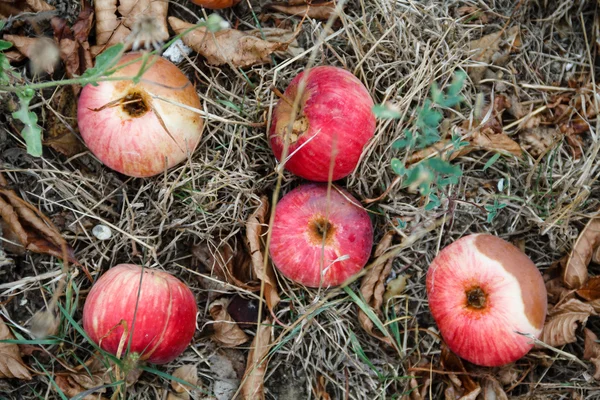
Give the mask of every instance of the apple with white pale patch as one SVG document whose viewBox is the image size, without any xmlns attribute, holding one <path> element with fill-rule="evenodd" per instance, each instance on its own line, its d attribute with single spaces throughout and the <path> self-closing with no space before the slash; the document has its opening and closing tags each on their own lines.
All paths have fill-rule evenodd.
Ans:
<svg viewBox="0 0 600 400">
<path fill-rule="evenodd" d="M 376 121 L 372 109 L 374 104 L 369 92 L 359 79 L 344 69 L 332 66 L 320 66 L 300 73 L 292 80 L 274 109 L 269 136 L 271 147 L 277 160 L 281 162 L 286 141 L 288 146 L 285 168 L 293 174 L 312 181 L 325 182 L 329 180 L 330 166 L 333 165 L 332 180 L 338 180 L 350 174 L 356 167 L 366 144 L 374 136 Z M 298 105 L 297 114 L 293 115 L 295 101 Z"/>
<path fill-rule="evenodd" d="M 488 234 L 474 234 L 462 238 L 445 247 L 432 262 L 427 273 L 426 285 L 430 309 L 442 336 L 450 349 L 463 359 L 482 366 L 499 366 L 513 362 L 525 356 L 533 346 L 533 340 L 519 333 L 529 334 L 536 338 L 541 334 L 547 311 L 547 291 L 541 274 L 532 261 L 517 247 L 498 237 Z"/>
<path fill-rule="evenodd" d="M 96 86 L 89 84 L 82 89 L 78 102 L 78 125 L 83 139 L 91 152 L 108 167 L 128 176 L 137 177 L 147 177 L 156 175 L 184 161 L 197 147 L 202 135 L 203 121 L 197 110 L 201 108 L 200 100 L 193 85 L 177 66 L 162 57 L 150 55 L 145 65 L 141 53 L 132 52 L 124 55 L 117 64 L 118 70 L 111 75 L 111 79 L 134 77 L 140 72 L 142 67 L 146 68 L 137 84 L 131 79 L 103 81 Z"/>
<path fill-rule="evenodd" d="M 373 230 L 371 221 L 367 212 L 355 198 L 346 191 L 334 185 L 328 190 L 327 184 L 312 183 L 301 185 L 288 193 L 277 203 L 269 249 L 274 265 L 285 277 L 308 287 L 326 287 L 339 285 L 347 279 L 361 270 L 369 259 L 373 243 Z"/>
<path fill-rule="evenodd" d="M 104 350 L 116 355 L 121 345 L 121 355 L 126 351 L 128 342 L 131 336 L 129 359 L 136 362 L 145 361 L 155 364 L 163 364 L 172 361 L 182 353 L 192 340 L 195 330 L 197 307 L 193 293 L 184 283 L 169 273 L 151 269 L 143 269 L 139 265 L 127 264 L 118 264 L 102 275 L 89 292 L 83 310 L 83 326 L 88 336 Z M 126 329 L 121 323 L 122 319 L 126 324 Z"/>
</svg>

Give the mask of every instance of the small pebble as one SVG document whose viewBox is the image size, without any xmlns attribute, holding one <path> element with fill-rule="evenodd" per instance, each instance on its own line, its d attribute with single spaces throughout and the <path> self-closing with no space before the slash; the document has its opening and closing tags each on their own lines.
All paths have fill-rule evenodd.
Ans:
<svg viewBox="0 0 600 400">
<path fill-rule="evenodd" d="M 107 240 L 111 238 L 112 234 L 110 228 L 104 225 L 99 224 L 95 226 L 92 230 L 93 235 L 98 239 L 101 240 Z"/>
<path fill-rule="evenodd" d="M 183 56 L 191 54 L 192 49 L 184 44 L 182 40 L 178 39 L 163 52 L 163 57 L 176 64 L 177 64 L 183 61 L 185 57 Z"/>
</svg>

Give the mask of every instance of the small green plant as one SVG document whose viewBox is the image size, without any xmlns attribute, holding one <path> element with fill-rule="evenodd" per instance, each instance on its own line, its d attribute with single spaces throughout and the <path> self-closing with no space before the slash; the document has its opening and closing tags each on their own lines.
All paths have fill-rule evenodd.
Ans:
<svg viewBox="0 0 600 400">
<path fill-rule="evenodd" d="M 428 157 L 408 167 L 400 158 L 392 158 L 391 167 L 395 173 L 404 178 L 403 185 L 417 190 L 427 198 L 426 210 L 431 210 L 440 206 L 444 187 L 451 184 L 456 184 L 463 172 L 459 166 L 453 165 L 444 158 L 446 151 L 454 151 L 469 144 L 457 136 L 453 136 L 450 142 L 452 147 L 445 151 L 442 146 L 435 157 Z M 459 94 L 463 87 L 466 76 L 463 71 L 457 71 L 445 94 L 435 82 L 430 91 L 430 96 L 416 112 L 416 117 L 413 128 L 404 130 L 404 137 L 394 142 L 392 147 L 396 150 L 405 150 L 408 154 L 415 150 L 421 150 L 439 143 L 442 139 L 439 132 L 439 125 L 443 118 L 443 114 L 438 108 L 445 107 L 453 107 L 459 104 L 464 98 Z M 377 117 L 383 119 L 397 119 L 402 116 L 399 112 L 383 105 L 376 105 L 373 110 Z"/>
</svg>

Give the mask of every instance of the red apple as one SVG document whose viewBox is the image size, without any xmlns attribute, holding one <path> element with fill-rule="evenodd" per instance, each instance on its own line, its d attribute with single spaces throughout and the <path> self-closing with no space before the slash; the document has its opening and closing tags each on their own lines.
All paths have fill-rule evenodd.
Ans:
<svg viewBox="0 0 600 400">
<path fill-rule="evenodd" d="M 338 180 L 350 174 L 356 167 L 365 145 L 375 134 L 375 117 L 372 111 L 373 103 L 371 96 L 359 79 L 346 70 L 331 66 L 320 66 L 301 73 L 293 79 L 274 109 L 270 135 L 270 143 L 275 156 L 281 162 L 285 139 L 289 144 L 285 168 L 292 173 L 309 180 L 321 182 L 328 181 L 330 168 L 333 157 L 333 180 Z M 292 107 L 298 93 L 301 92 L 298 111 L 294 121 L 289 121 L 292 117 Z M 305 80 L 305 91 L 300 91 L 300 82 Z M 292 122 L 291 132 L 287 132 Z"/>
<path fill-rule="evenodd" d="M 368 214 L 358 201 L 347 192 L 336 186 L 332 186 L 328 197 L 326 184 L 311 183 L 299 186 L 283 197 L 277 204 L 270 245 L 270 254 L 274 264 L 283 275 L 292 280 L 309 287 L 325 287 L 338 285 L 361 270 L 368 261 L 373 243 L 373 228 Z"/>
<path fill-rule="evenodd" d="M 542 275 L 530 259 L 516 247 L 502 239 L 488 234 L 476 234 L 461 238 L 442 250 L 429 267 L 426 284 L 430 310 L 448 347 L 460 357 L 480 366 L 498 366 L 513 362 L 524 356 L 534 346 L 531 339 L 516 332 L 531 334 L 537 338 L 541 334 L 547 311 L 547 294 Z"/>
<path fill-rule="evenodd" d="M 205 8 L 210 9 L 223 9 L 232 7 L 238 4 L 242 0 L 191 0 L 193 4 L 199 5 Z"/>
<path fill-rule="evenodd" d="M 200 109 L 201 104 L 194 87 L 184 74 L 171 62 L 159 56 L 150 56 L 146 66 L 150 66 L 144 73 L 140 82 L 136 84 L 131 80 L 120 80 L 99 82 L 98 86 L 87 85 L 82 89 L 78 103 L 78 125 L 83 139 L 92 153 L 108 167 L 126 175 L 134 177 L 146 177 L 155 175 L 182 162 L 194 151 L 201 138 L 203 123 L 200 114 L 184 107 Z M 121 59 L 117 66 L 125 66 L 110 77 L 135 77 L 142 66 L 141 53 L 127 53 Z"/>
<path fill-rule="evenodd" d="M 137 359 L 156 364 L 168 363 L 180 355 L 190 343 L 195 331 L 197 307 L 193 293 L 185 284 L 171 274 L 130 264 L 119 264 L 101 276 L 88 294 L 83 311 L 83 326 L 88 336 L 104 350 L 116 355 L 121 341 L 125 340 L 124 354 L 130 336 L 131 340 L 130 353 Z M 128 334 L 124 336 L 124 328 L 120 325 L 121 319 L 127 323 Z M 141 280 L 141 291 L 138 296 Z"/>
</svg>

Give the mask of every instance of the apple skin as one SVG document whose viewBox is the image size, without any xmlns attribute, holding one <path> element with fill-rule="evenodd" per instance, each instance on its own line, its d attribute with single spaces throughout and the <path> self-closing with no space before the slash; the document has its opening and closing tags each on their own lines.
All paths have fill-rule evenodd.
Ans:
<svg viewBox="0 0 600 400">
<path fill-rule="evenodd" d="M 339 285 L 362 269 L 369 259 L 373 243 L 373 228 L 368 214 L 356 199 L 343 189 L 332 185 L 328 201 L 326 184 L 312 183 L 299 186 L 284 196 L 277 204 L 269 251 L 274 264 L 279 271 L 289 279 L 308 287 L 326 287 Z M 329 226 L 323 248 L 323 234 L 319 232 L 318 225 L 325 227 L 328 222 Z M 346 256 L 345 260 L 332 262 Z M 321 269 L 325 271 L 321 280 Z"/>
<path fill-rule="evenodd" d="M 430 309 L 442 336 L 449 348 L 460 357 L 472 363 L 482 366 L 501 366 L 515 361 L 526 355 L 533 346 L 532 340 L 514 331 L 529 333 L 537 338 L 541 334 L 547 311 L 547 294 L 542 275 L 530 259 L 515 246 L 500 238 L 487 234 L 475 234 L 461 238 L 443 249 L 433 261 L 428 270 L 426 283 Z"/>
<path fill-rule="evenodd" d="M 176 358 L 184 351 L 191 341 L 195 332 L 197 307 L 194 295 L 184 283 L 169 273 L 148 269 L 143 270 L 142 286 L 139 301 L 137 301 L 142 268 L 132 264 L 120 264 L 113 267 L 100 277 L 87 296 L 83 312 L 83 326 L 88 336 L 104 350 L 116 355 L 124 330 L 122 326 L 118 326 L 121 320 L 126 320 L 130 336 L 133 329 L 130 352 L 138 355 L 140 360 L 156 364 L 168 363 Z M 132 324 L 137 302 L 138 306 L 134 327 Z M 122 353 L 126 350 L 128 335 Z"/>
<path fill-rule="evenodd" d="M 201 138 L 203 125 L 202 117 L 197 113 L 172 103 L 150 97 L 156 95 L 197 109 L 201 108 L 200 100 L 192 84 L 176 65 L 161 57 L 151 55 L 147 65 L 151 65 L 144 73 L 140 82 L 136 85 L 130 80 L 100 82 L 97 87 L 89 84 L 82 89 L 78 102 L 78 124 L 81 135 L 89 150 L 108 167 L 121 173 L 133 177 L 147 177 L 156 175 L 184 161 L 196 148 Z M 124 55 L 117 65 L 134 62 L 117 71 L 110 77 L 131 77 L 137 75 L 142 63 L 140 53 L 131 52 Z M 132 115 L 126 105 L 118 104 L 110 107 L 110 104 L 127 95 L 140 96 L 147 110 Z"/>
<path fill-rule="evenodd" d="M 274 109 L 269 137 L 271 147 L 277 160 L 281 161 L 287 131 L 289 127 L 293 103 L 299 91 L 299 85 L 307 73 L 306 87 L 300 100 L 298 114 L 293 124 L 292 133 L 287 135 L 290 139 L 285 167 L 290 172 L 305 179 L 317 182 L 328 182 L 332 154 L 335 155 L 332 180 L 338 180 L 350 174 L 356 167 L 366 143 L 374 136 L 376 121 L 372 110 L 374 103 L 368 91 L 359 79 L 346 70 L 331 66 L 319 66 L 299 74 L 292 80 Z"/>
<path fill-rule="evenodd" d="M 195 4 L 203 7 L 209 9 L 223 9 L 232 7 L 236 5 L 242 1 L 240 0 L 191 0 L 191 2 Z"/>
</svg>

